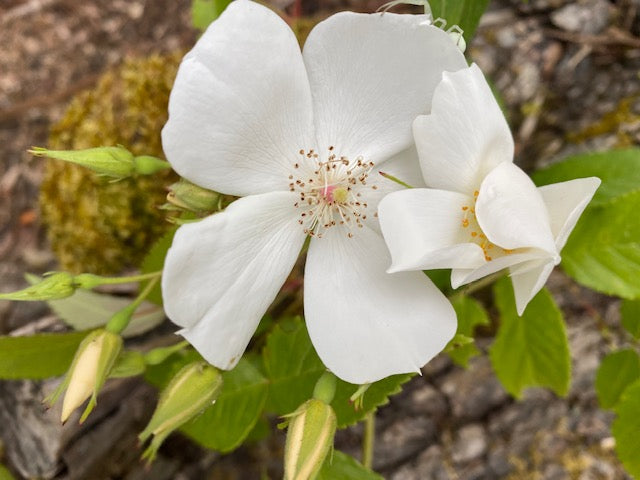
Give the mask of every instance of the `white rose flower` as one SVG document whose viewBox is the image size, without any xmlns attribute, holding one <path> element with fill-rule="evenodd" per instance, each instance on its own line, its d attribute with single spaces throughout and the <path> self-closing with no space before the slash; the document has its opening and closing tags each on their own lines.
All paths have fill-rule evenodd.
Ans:
<svg viewBox="0 0 640 480">
<path fill-rule="evenodd" d="M 430 24 L 425 16 L 340 13 L 314 27 L 301 53 L 294 34 L 280 17 L 266 8 L 247 0 L 237 0 L 210 26 L 181 64 L 170 99 L 169 118 L 162 135 L 165 154 L 176 171 L 193 183 L 226 194 L 242 196 L 223 212 L 179 228 L 166 260 L 162 286 L 166 312 L 173 321 L 184 328 L 179 332 L 213 365 L 228 370 L 238 362 L 260 320 L 290 272 L 307 237 L 312 236 L 306 260 L 304 302 L 306 322 L 314 346 L 323 362 L 340 378 L 353 383 L 369 383 L 396 373 L 415 372 L 443 348 L 456 331 L 456 317 L 449 302 L 421 272 L 386 274 L 390 258 L 379 229 L 376 207 L 382 196 L 398 186 L 378 175 L 380 165 L 388 172 L 416 182 L 420 177 L 415 151 L 412 147 L 411 124 L 418 114 L 429 112 L 433 92 L 444 72 L 466 68 L 466 61 L 449 35 Z"/>
<path fill-rule="evenodd" d="M 451 286 L 455 288 L 509 267 L 514 289 L 518 313 L 522 314 L 527 304 L 544 285 L 554 266 L 560 262 L 560 252 L 581 215 L 600 183 L 596 177 L 578 179 L 537 188 L 529 177 L 513 163 L 514 144 L 508 125 L 480 69 L 473 66 L 453 73 L 446 73 L 435 91 L 430 115 L 421 115 L 414 122 L 413 131 L 424 179 L 429 189 L 417 188 L 393 192 L 381 202 L 379 209 L 381 227 L 393 260 L 389 272 L 452 268 Z"/>
</svg>

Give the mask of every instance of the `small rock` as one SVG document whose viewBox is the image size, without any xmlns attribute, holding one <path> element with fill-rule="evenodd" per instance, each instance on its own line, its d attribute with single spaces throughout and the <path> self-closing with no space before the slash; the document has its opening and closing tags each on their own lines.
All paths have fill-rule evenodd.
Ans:
<svg viewBox="0 0 640 480">
<path fill-rule="evenodd" d="M 571 478 L 565 468 L 560 465 L 554 464 L 547 464 L 543 471 L 542 478 L 544 480 L 568 480 Z"/>
<path fill-rule="evenodd" d="M 492 410 L 508 401 L 508 397 L 492 370 L 487 356 L 482 356 L 472 359 L 469 370 L 456 369 L 444 377 L 440 387 L 441 391 L 446 395 L 449 400 L 453 415 L 456 420 L 479 420 Z"/>
<path fill-rule="evenodd" d="M 422 416 L 416 417 L 408 417 L 400 419 L 380 433 L 375 445 L 374 465 L 374 469 L 381 470 L 388 466 L 397 462 L 415 455 L 432 442 L 436 436 L 436 429 L 432 420 Z"/>
<path fill-rule="evenodd" d="M 569 4 L 559 9 L 551 14 L 551 20 L 554 25 L 566 31 L 573 32 L 578 32 L 588 34 L 596 34 L 605 29 L 609 22 L 609 6 L 607 0 L 588 0 L 582 2 Z"/>
<path fill-rule="evenodd" d="M 485 454 L 487 450 L 487 440 L 485 432 L 480 424 L 472 424 L 463 427 L 458 431 L 456 440 L 452 449 L 452 459 L 457 463 L 466 463 L 479 458 Z"/>
<path fill-rule="evenodd" d="M 409 401 L 410 401 L 410 408 L 414 413 L 423 414 L 427 417 L 437 422 L 447 414 L 448 408 L 446 400 L 443 394 L 430 385 L 425 384 L 411 394 Z"/>
<path fill-rule="evenodd" d="M 506 450 L 503 446 L 499 446 L 488 454 L 488 465 L 490 469 L 488 477 L 491 478 L 501 478 L 507 475 L 512 471 L 513 467 L 508 458 Z"/>
</svg>

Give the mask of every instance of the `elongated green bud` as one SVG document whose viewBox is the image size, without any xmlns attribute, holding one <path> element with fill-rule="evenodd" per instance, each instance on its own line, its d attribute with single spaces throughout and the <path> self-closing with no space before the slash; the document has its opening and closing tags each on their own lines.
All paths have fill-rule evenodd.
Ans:
<svg viewBox="0 0 640 480">
<path fill-rule="evenodd" d="M 336 416 L 331 406 L 320 400 L 310 399 L 297 409 L 290 417 L 285 448 L 285 480 L 311 480 L 316 477 L 333 445 L 337 422 Z"/>
<path fill-rule="evenodd" d="M 73 411 L 83 404 L 86 400 L 91 398 L 80 420 L 81 424 L 97 404 L 97 396 L 104 383 L 109 376 L 122 349 L 123 342 L 121 337 L 103 329 L 92 331 L 80 344 L 70 368 L 67 373 L 64 381 L 52 395 L 45 400 L 50 406 L 54 404 L 62 393 L 66 391 L 63 402 L 61 420 L 64 424 Z"/>
<path fill-rule="evenodd" d="M 87 168 L 100 175 L 116 179 L 121 179 L 129 177 L 135 174 L 148 175 L 170 168 L 170 164 L 164 160 L 151 156 L 141 156 L 135 157 L 132 153 L 122 146 L 114 146 L 112 147 L 99 147 L 81 150 L 56 151 L 38 147 L 34 147 L 28 151 L 35 156 L 52 158 L 76 164 Z"/>
<path fill-rule="evenodd" d="M 197 415 L 215 402 L 222 388 L 223 380 L 220 371 L 203 361 L 198 361 L 187 365 L 181 369 L 162 392 L 156 409 L 148 425 L 139 436 L 140 441 L 144 442 L 153 435 L 151 443 L 142 456 L 149 461 L 153 461 L 161 444 L 169 434 Z"/>
<path fill-rule="evenodd" d="M 181 179 L 169 187 L 169 192 L 167 196 L 167 201 L 171 204 L 170 207 L 175 207 L 175 209 L 183 210 L 199 214 L 204 213 L 211 213 L 219 210 L 219 204 L 221 197 L 219 193 L 200 187 L 184 179 Z"/>
<path fill-rule="evenodd" d="M 53 300 L 65 298 L 74 294 L 76 288 L 74 278 L 71 274 L 64 272 L 54 272 L 45 275 L 42 279 L 30 286 L 24 289 L 19 291 L 0 294 L 0 300 L 26 301 L 49 300 Z"/>
<path fill-rule="evenodd" d="M 40 147 L 34 147 L 28 152 L 36 156 L 45 157 L 61 160 L 83 166 L 93 171 L 98 174 L 117 179 L 121 179 L 131 176 L 135 170 L 133 154 L 123 147 L 119 146 L 113 147 L 100 147 L 81 150 L 58 151 L 45 149 Z"/>
</svg>

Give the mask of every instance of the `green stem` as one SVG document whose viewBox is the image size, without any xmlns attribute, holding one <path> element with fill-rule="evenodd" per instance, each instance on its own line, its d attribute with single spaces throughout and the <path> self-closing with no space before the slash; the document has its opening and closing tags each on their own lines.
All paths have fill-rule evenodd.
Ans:
<svg viewBox="0 0 640 480">
<path fill-rule="evenodd" d="M 159 279 L 159 276 L 155 276 L 151 280 L 134 300 L 133 302 L 122 309 L 112 316 L 105 326 L 106 330 L 110 331 L 110 332 L 119 334 L 128 326 L 134 313 L 155 286 Z"/>
<path fill-rule="evenodd" d="M 364 433 L 362 447 L 362 465 L 369 469 L 372 468 L 375 437 L 375 410 L 367 414 L 364 420 Z"/>
<path fill-rule="evenodd" d="M 127 283 L 138 282 L 151 279 L 156 279 L 162 275 L 162 271 L 158 271 L 154 272 L 126 277 L 101 277 L 101 284 L 106 285 L 120 284 Z"/>
</svg>

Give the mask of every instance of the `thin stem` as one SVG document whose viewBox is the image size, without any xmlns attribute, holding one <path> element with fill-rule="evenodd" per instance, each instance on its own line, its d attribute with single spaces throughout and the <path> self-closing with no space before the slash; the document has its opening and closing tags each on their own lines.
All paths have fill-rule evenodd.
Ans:
<svg viewBox="0 0 640 480">
<path fill-rule="evenodd" d="M 362 445 L 362 465 L 369 469 L 372 468 L 375 437 L 375 410 L 374 410 L 367 414 L 364 420 L 364 433 Z"/>
<path fill-rule="evenodd" d="M 120 284 L 127 283 L 138 282 L 151 279 L 156 279 L 162 275 L 162 270 L 159 271 L 137 275 L 125 277 L 101 277 L 101 284 L 106 285 Z"/>
<path fill-rule="evenodd" d="M 154 276 L 149 282 L 132 303 L 128 305 L 113 315 L 107 323 L 105 327 L 108 331 L 119 334 L 127 327 L 131 320 L 134 313 L 140 305 L 149 294 L 159 280 L 159 276 Z"/>
</svg>

